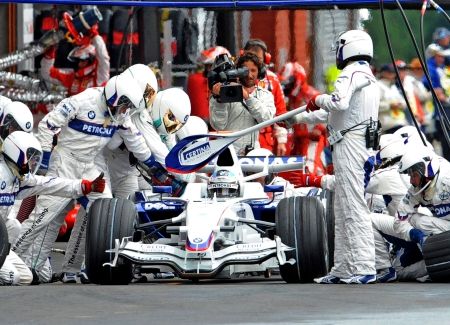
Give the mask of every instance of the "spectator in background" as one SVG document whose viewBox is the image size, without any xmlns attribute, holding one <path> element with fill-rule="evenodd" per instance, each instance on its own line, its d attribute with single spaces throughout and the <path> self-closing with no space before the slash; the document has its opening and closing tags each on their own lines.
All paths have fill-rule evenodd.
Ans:
<svg viewBox="0 0 450 325">
<path fill-rule="evenodd" d="M 426 62 L 431 82 L 431 86 L 427 79 L 423 76 L 422 81 L 427 89 L 433 88 L 439 101 L 443 106 L 447 113 L 449 110 L 448 97 L 444 86 L 447 82 L 447 77 L 445 73 L 445 50 L 437 44 L 431 44 L 426 48 L 426 53 L 428 58 Z M 445 140 L 444 131 L 441 126 L 439 121 L 440 119 L 437 108 L 437 103 L 434 101 L 434 116 L 436 131 L 435 138 L 441 140 L 442 151 L 442 155 L 446 160 L 450 159 L 450 148 L 448 144 Z"/>
<path fill-rule="evenodd" d="M 379 121 L 381 122 L 383 133 L 393 133 L 398 129 L 408 124 L 407 122 L 405 113 L 406 103 L 402 95 L 396 85 L 396 77 L 393 65 L 391 64 L 381 66 L 378 83 L 380 91 Z"/>
<path fill-rule="evenodd" d="M 419 124 L 419 125 L 423 125 L 425 116 L 424 115 L 424 111 L 420 101 L 416 95 L 415 91 L 414 82 L 415 81 L 414 77 L 408 74 L 408 67 L 406 63 L 402 60 L 394 61 L 399 72 L 400 80 L 402 84 L 404 89 L 410 106 L 415 118 Z M 406 118 L 409 124 L 414 125 L 412 120 L 409 112 L 405 112 Z M 400 85 L 397 83 L 398 88 L 400 93 L 401 93 Z"/>
<path fill-rule="evenodd" d="M 265 78 L 259 80 L 259 86 L 271 92 L 274 98 L 274 102 L 276 109 L 276 116 L 280 115 L 286 112 L 286 106 L 281 85 L 276 74 L 268 69 L 271 60 L 271 56 L 265 43 L 265 42 L 259 39 L 251 39 L 247 41 L 241 54 L 250 53 L 255 54 L 263 64 L 263 68 L 265 71 Z M 277 155 L 285 155 L 287 150 L 286 148 L 287 138 L 287 131 L 286 129 L 275 124 L 275 125 L 267 127 L 261 130 L 259 140 L 261 147 L 268 149 L 275 153 Z"/>
<path fill-rule="evenodd" d="M 435 29 L 432 36 L 433 40 L 434 43 L 438 45 L 444 50 L 445 50 L 449 49 L 450 45 L 450 32 L 447 28 L 443 27 L 440 27 Z M 450 53 L 445 54 L 445 64 L 448 65 L 450 64 Z"/>
<path fill-rule="evenodd" d="M 187 91 L 191 104 L 191 114 L 202 118 L 205 122 L 209 123 L 209 97 L 210 93 L 208 87 L 207 75 L 213 64 L 217 55 L 224 54 L 231 55 L 227 49 L 221 46 L 216 46 L 202 51 L 200 56 L 198 59 L 198 70 L 194 73 L 189 75 L 187 83 Z"/>
<path fill-rule="evenodd" d="M 435 130 L 434 122 L 432 118 L 433 114 L 433 107 L 431 99 L 431 93 L 427 90 L 422 82 L 422 79 L 424 75 L 423 69 L 418 58 L 414 58 L 408 65 L 408 75 L 406 79 L 406 84 L 410 83 L 412 88 L 413 88 L 415 100 L 413 105 L 421 106 L 423 111 L 424 116 L 422 126 L 424 132 L 428 138 L 432 139 L 432 135 L 434 134 Z"/>
</svg>

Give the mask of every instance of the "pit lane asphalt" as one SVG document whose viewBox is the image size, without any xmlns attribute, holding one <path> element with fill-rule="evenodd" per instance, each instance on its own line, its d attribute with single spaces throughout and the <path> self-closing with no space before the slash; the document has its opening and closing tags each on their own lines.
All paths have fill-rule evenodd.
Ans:
<svg viewBox="0 0 450 325">
<path fill-rule="evenodd" d="M 351 285 L 286 284 L 278 277 L 267 279 L 260 277 L 232 280 L 207 280 L 196 283 L 186 280 L 152 280 L 148 283 L 123 286 L 102 286 L 77 284 L 69 285 L 58 283 L 24 287 L 0 287 L 0 324 L 165 324 L 291 324 L 305 323 L 312 324 L 424 324 L 449 323 L 450 315 L 450 284 L 395 283 L 391 284 Z M 62 254 L 53 255 L 52 264 L 60 265 Z"/>
</svg>

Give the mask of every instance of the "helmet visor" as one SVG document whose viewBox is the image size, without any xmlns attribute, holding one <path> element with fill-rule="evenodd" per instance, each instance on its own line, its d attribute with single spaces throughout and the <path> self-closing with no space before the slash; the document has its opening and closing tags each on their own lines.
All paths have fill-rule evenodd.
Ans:
<svg viewBox="0 0 450 325">
<path fill-rule="evenodd" d="M 213 197 L 215 193 L 217 198 L 224 198 L 237 197 L 238 195 L 239 185 L 236 183 L 212 183 L 207 186 L 209 197 Z"/>
<path fill-rule="evenodd" d="M 150 108 L 156 96 L 156 92 L 155 89 L 148 84 L 147 83 L 144 93 L 143 97 L 144 95 L 145 104 L 146 108 Z"/>
<path fill-rule="evenodd" d="M 183 125 L 180 121 L 176 119 L 175 115 L 172 113 L 170 109 L 169 109 L 163 118 L 163 122 L 165 126 L 165 128 L 168 134 L 172 134 L 179 130 Z"/>
<path fill-rule="evenodd" d="M 34 148 L 28 148 L 26 155 L 28 159 L 28 167 L 29 173 L 33 174 L 37 174 L 36 173 L 39 168 L 41 163 L 42 155 L 41 151 Z"/>
<path fill-rule="evenodd" d="M 4 119 L 3 123 L 0 127 L 1 137 L 4 140 L 7 136 L 13 132 L 18 131 L 24 131 L 20 125 L 17 122 L 12 115 L 8 114 Z"/>
<path fill-rule="evenodd" d="M 129 116 L 130 111 L 133 106 L 132 102 L 130 100 L 127 96 L 121 96 L 117 102 L 118 103 L 114 106 L 110 105 L 110 103 L 108 103 L 108 109 L 112 119 L 117 123 L 121 123 L 125 120 L 127 116 Z"/>
</svg>

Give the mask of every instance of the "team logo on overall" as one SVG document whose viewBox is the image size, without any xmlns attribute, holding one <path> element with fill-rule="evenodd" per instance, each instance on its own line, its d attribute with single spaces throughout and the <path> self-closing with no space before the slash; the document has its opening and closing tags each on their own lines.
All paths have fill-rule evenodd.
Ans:
<svg viewBox="0 0 450 325">
<path fill-rule="evenodd" d="M 88 114 L 88 118 L 92 120 L 93 119 L 97 116 L 96 115 L 94 111 L 89 111 Z"/>
<path fill-rule="evenodd" d="M 444 191 L 439 194 L 439 198 L 443 201 L 449 199 L 450 197 L 450 193 L 448 191 Z"/>
<path fill-rule="evenodd" d="M 25 126 L 26 126 L 26 129 L 31 129 L 31 122 L 27 122 Z"/>
<path fill-rule="evenodd" d="M 3 180 L 0 186 L 1 190 L 5 189 L 6 187 L 6 182 L 4 181 Z"/>
</svg>

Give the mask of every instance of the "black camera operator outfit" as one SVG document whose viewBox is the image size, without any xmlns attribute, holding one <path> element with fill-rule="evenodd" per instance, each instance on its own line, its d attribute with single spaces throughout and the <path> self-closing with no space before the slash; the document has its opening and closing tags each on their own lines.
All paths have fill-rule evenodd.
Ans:
<svg viewBox="0 0 450 325">
<path fill-rule="evenodd" d="M 272 93 L 265 89 L 255 86 L 255 90 L 250 94 L 248 99 L 241 102 L 223 103 L 219 102 L 216 98 L 212 96 L 209 103 L 210 117 L 211 126 L 217 131 L 235 131 L 242 130 L 267 120 L 273 118 L 276 110 Z M 256 131 L 239 139 L 234 144 L 235 148 L 239 155 L 244 155 L 249 149 L 260 148 L 258 139 L 259 131 Z"/>
</svg>

